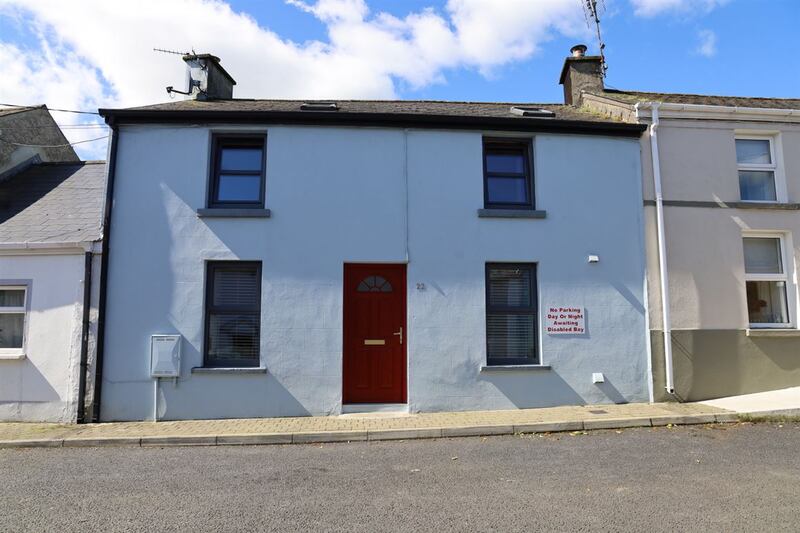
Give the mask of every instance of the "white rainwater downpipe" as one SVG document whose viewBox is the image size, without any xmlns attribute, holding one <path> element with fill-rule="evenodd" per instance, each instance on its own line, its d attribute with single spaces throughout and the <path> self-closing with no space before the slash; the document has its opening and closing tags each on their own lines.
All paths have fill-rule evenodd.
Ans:
<svg viewBox="0 0 800 533">
<path fill-rule="evenodd" d="M 649 129 L 651 148 L 655 194 L 657 223 L 657 237 L 659 261 L 659 267 L 660 287 L 662 306 L 664 354 L 666 390 L 669 394 L 674 394 L 673 345 L 672 347 L 669 288 L 664 221 L 663 201 L 657 133 L 659 124 L 658 103 L 647 103 L 651 110 L 651 124 Z M 639 111 L 639 103 L 636 107 L 637 116 Z"/>
</svg>

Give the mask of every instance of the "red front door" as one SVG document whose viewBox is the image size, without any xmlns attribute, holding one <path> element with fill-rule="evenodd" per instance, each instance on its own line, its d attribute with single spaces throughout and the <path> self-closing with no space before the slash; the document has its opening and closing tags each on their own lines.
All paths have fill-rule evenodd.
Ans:
<svg viewBox="0 0 800 533">
<path fill-rule="evenodd" d="M 406 403 L 406 265 L 344 264 L 344 310 L 343 403 Z"/>
</svg>

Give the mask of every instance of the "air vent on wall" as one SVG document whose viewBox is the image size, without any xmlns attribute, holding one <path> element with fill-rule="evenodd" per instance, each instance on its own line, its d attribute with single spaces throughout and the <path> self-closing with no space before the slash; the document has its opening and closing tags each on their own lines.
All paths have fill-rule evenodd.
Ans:
<svg viewBox="0 0 800 533">
<path fill-rule="evenodd" d="M 530 117 L 547 118 L 551 118 L 555 117 L 555 113 L 552 111 L 536 107 L 522 106 L 513 106 L 510 110 L 511 113 L 519 116 Z"/>
<path fill-rule="evenodd" d="M 310 102 L 301 104 L 300 109 L 306 111 L 338 111 L 339 109 L 338 105 L 334 102 Z"/>
</svg>

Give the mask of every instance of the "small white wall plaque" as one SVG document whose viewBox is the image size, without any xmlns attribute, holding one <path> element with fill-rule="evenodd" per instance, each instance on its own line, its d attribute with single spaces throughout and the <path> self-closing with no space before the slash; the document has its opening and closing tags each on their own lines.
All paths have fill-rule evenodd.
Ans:
<svg viewBox="0 0 800 533">
<path fill-rule="evenodd" d="M 552 306 L 547 308 L 545 327 L 546 333 L 550 335 L 577 335 L 586 333 L 585 324 L 585 313 L 583 307 L 560 307 Z"/>
<path fill-rule="evenodd" d="M 181 335 L 151 335 L 151 377 L 155 378 L 172 377 L 179 377 L 180 371 L 181 341 Z"/>
</svg>

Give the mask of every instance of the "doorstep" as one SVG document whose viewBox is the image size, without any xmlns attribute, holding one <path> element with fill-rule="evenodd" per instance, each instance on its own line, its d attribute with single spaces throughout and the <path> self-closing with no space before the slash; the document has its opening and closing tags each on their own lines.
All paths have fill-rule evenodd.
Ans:
<svg viewBox="0 0 800 533">
<path fill-rule="evenodd" d="M 345 417 L 374 416 L 409 416 L 410 413 L 408 404 L 392 403 L 370 403 L 368 404 L 343 404 L 340 416 Z"/>
</svg>

